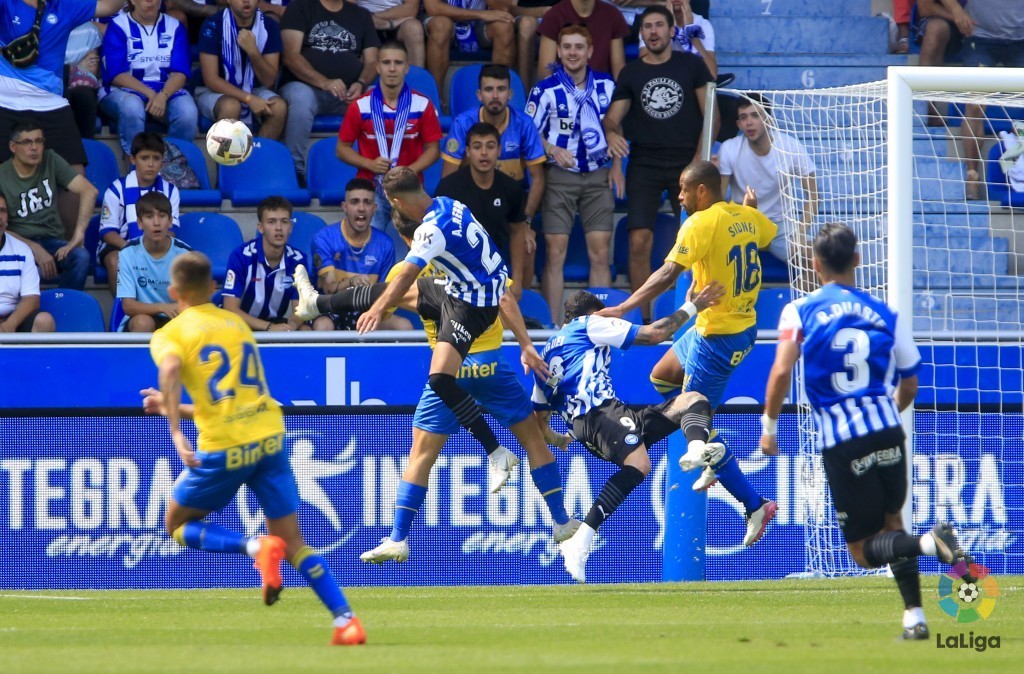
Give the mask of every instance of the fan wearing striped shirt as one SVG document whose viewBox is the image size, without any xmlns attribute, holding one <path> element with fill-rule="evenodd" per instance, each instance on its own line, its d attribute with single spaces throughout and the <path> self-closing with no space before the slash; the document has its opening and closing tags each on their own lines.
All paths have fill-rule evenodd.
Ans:
<svg viewBox="0 0 1024 674">
<path fill-rule="evenodd" d="M 945 564 L 971 563 L 971 557 L 961 547 L 950 524 L 939 521 L 929 532 L 917 537 L 906 531 L 901 512 L 907 493 L 905 438 L 899 415 L 912 404 L 917 392 L 921 356 L 912 338 L 910 317 L 899 316 L 891 307 L 855 286 L 855 268 L 860 262 L 855 233 L 843 224 L 827 224 L 815 236 L 813 266 L 822 283 L 819 289 L 786 305 L 780 318 L 778 351 L 767 385 L 760 443 L 764 455 L 778 455 L 777 423 L 797 359 L 803 354 L 806 395 L 814 416 L 815 440 L 821 455 L 838 520 L 853 560 L 865 569 L 889 565 L 905 604 L 902 639 L 929 639 L 922 604 L 917 556 L 935 556 Z"/>
<path fill-rule="evenodd" d="M 293 285 L 296 266 L 307 264 L 306 257 L 301 251 L 287 244 L 293 228 L 293 205 L 286 199 L 279 196 L 269 196 L 257 205 L 257 237 L 234 250 L 229 259 L 223 290 L 224 309 L 239 315 L 253 331 L 289 331 L 310 328 L 292 317 L 297 293 Z"/>
</svg>

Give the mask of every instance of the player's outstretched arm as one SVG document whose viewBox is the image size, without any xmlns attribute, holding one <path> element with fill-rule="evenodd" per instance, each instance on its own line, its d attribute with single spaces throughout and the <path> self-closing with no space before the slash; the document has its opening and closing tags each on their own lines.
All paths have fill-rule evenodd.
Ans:
<svg viewBox="0 0 1024 674">
<path fill-rule="evenodd" d="M 158 389 L 150 387 L 139 391 L 143 398 L 143 408 L 145 414 L 166 416 L 166 409 L 163 402 L 163 395 Z M 194 405 L 186 403 L 179 403 L 178 409 L 182 418 L 191 419 L 194 417 Z"/>
<path fill-rule="evenodd" d="M 511 293 L 505 293 L 499 301 L 499 313 L 503 326 L 512 331 L 521 349 L 521 361 L 524 366 L 524 373 L 532 371 L 547 378 L 550 372 L 547 364 L 536 350 L 529 335 L 522 315 L 517 302 Z"/>
<path fill-rule="evenodd" d="M 768 378 L 765 395 L 765 409 L 762 419 L 762 435 L 760 441 L 760 447 L 765 455 L 773 456 L 779 453 L 776 436 L 776 425 L 785 398 L 790 386 L 793 368 L 800 354 L 800 346 L 796 341 L 784 340 L 778 344 L 776 358 Z"/>
<path fill-rule="evenodd" d="M 725 292 L 725 288 L 719 282 L 715 281 L 696 293 L 692 285 L 687 294 L 687 301 L 673 313 L 656 321 L 652 324 L 641 327 L 634 340 L 635 345 L 649 345 L 658 344 L 670 338 L 683 325 L 698 313 L 710 306 L 716 305 Z"/>
<path fill-rule="evenodd" d="M 651 275 L 643 285 L 619 305 L 599 310 L 598 315 L 610 317 L 621 317 L 633 309 L 640 306 L 645 305 L 652 301 L 659 295 L 673 285 L 685 269 L 674 262 L 665 262 L 660 268 Z"/>
<path fill-rule="evenodd" d="M 159 374 L 160 392 L 163 398 L 165 411 L 169 426 L 170 433 L 177 452 L 183 463 L 188 467 L 196 467 L 200 465 L 190 442 L 183 433 L 180 427 L 181 414 L 179 409 L 182 385 L 181 376 L 181 358 L 175 355 L 167 355 L 160 361 Z"/>
<path fill-rule="evenodd" d="M 406 261 L 399 273 L 388 285 L 385 291 L 369 309 L 357 318 L 357 329 L 360 335 L 375 330 L 383 319 L 383 315 L 393 307 L 400 306 L 401 301 L 414 283 L 422 268 L 410 262 Z"/>
</svg>

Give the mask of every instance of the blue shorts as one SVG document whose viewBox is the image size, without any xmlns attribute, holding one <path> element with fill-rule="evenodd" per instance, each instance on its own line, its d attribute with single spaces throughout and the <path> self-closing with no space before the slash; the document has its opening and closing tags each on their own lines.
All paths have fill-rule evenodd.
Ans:
<svg viewBox="0 0 1024 674">
<path fill-rule="evenodd" d="M 179 505 L 202 510 L 219 511 L 229 503 L 243 483 L 250 488 L 268 519 L 276 519 L 296 512 L 299 504 L 298 490 L 282 435 L 275 435 L 256 442 L 213 452 L 196 451 L 196 457 L 202 462 L 199 467 L 186 469 L 175 482 L 173 497 Z"/>
<path fill-rule="evenodd" d="M 524 420 L 533 414 L 533 406 L 522 384 L 507 361 L 497 350 L 467 355 L 458 376 L 458 383 L 488 412 L 503 426 L 508 428 Z M 455 434 L 461 426 L 452 412 L 427 384 L 417 406 L 413 422 L 413 427 L 432 433 L 447 435 Z"/>
<path fill-rule="evenodd" d="M 721 402 L 729 379 L 735 369 L 750 351 L 756 339 L 757 333 L 756 325 L 743 332 L 729 335 L 712 335 L 705 337 L 699 334 L 695 328 L 691 328 L 678 340 L 673 344 L 672 348 L 681 365 L 684 372 L 683 390 L 699 392 L 707 397 L 712 408 L 716 408 Z"/>
</svg>

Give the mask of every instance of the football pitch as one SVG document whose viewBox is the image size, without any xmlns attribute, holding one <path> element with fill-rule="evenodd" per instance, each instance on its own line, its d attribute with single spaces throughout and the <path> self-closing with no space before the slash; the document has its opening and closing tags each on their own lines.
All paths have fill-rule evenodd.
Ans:
<svg viewBox="0 0 1024 674">
<path fill-rule="evenodd" d="M 367 629 L 368 646 L 329 648 L 329 617 L 307 588 L 287 588 L 278 604 L 269 608 L 261 605 L 258 590 L 0 592 L 0 672 L 6 674 L 72 672 L 154 673 L 159 672 L 411 672 L 426 671 L 621 672 L 645 671 L 790 672 L 1019 672 L 1024 654 L 1023 576 L 999 576 L 1000 596 L 989 620 L 960 624 L 937 608 L 937 576 L 924 576 L 922 589 L 932 637 L 926 642 L 899 642 L 901 605 L 892 580 L 886 578 L 630 585 L 352 588 L 347 594 Z M 971 640 L 971 633 L 999 638 L 999 649 L 938 648 L 935 637 Z"/>
</svg>

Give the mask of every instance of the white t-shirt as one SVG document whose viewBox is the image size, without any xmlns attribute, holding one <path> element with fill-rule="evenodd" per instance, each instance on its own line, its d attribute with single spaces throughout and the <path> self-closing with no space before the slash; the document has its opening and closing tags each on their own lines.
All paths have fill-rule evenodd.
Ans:
<svg viewBox="0 0 1024 674">
<path fill-rule="evenodd" d="M 360 7 L 365 9 L 374 14 L 385 11 L 403 4 L 403 0 L 356 0 L 356 4 Z"/>
<path fill-rule="evenodd" d="M 756 191 L 758 204 L 757 208 L 779 227 L 779 236 L 784 236 L 793 226 L 787 225 L 783 217 L 781 194 L 782 181 L 788 176 L 807 176 L 815 173 L 815 165 L 801 142 L 792 136 L 783 132 L 774 132 L 772 140 L 772 148 L 766 156 L 760 156 L 752 149 L 746 136 L 742 134 L 722 143 L 719 152 L 719 166 L 722 176 L 731 176 L 732 199 L 740 203 L 748 185 Z"/>
<path fill-rule="evenodd" d="M 0 274 L 0 316 L 6 316 L 13 313 L 21 297 L 40 294 L 38 270 L 36 266 L 34 257 L 28 245 L 5 232 L 5 241 L 0 252 L 0 272 L 15 272 Z"/>
</svg>

